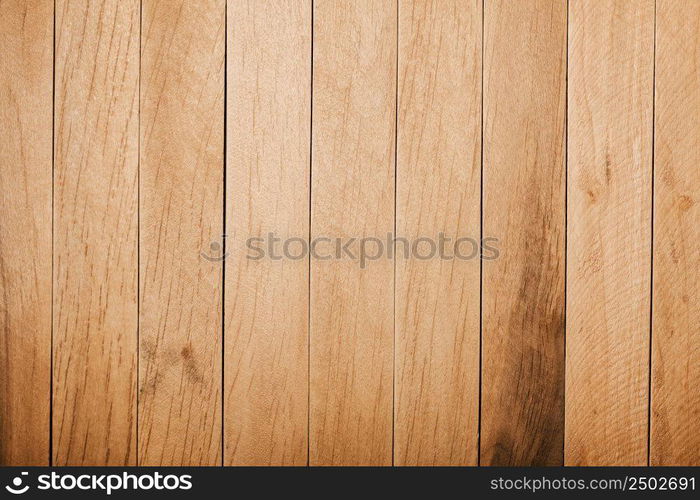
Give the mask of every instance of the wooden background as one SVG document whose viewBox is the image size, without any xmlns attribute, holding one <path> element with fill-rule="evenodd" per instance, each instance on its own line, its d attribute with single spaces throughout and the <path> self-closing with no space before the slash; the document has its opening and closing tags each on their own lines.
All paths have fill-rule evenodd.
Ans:
<svg viewBox="0 0 700 500">
<path fill-rule="evenodd" d="M 0 463 L 4 465 L 391 465 L 700 465 L 700 0 L 0 0 Z M 436 235 L 497 237 L 498 260 L 375 260 L 362 269 L 352 261 L 246 259 L 241 245 L 250 236 L 380 238 L 391 232 L 410 238 Z"/>
</svg>

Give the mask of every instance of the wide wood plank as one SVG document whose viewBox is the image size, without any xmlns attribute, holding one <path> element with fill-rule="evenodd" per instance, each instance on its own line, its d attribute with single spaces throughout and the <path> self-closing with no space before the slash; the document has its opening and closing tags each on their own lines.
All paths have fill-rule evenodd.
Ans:
<svg viewBox="0 0 700 500">
<path fill-rule="evenodd" d="M 486 2 L 484 21 L 483 237 L 498 239 L 499 257 L 494 259 L 489 251 L 483 263 L 481 465 L 558 465 L 562 464 L 564 383 L 564 304 L 565 172 L 564 159 L 565 137 L 566 45 L 567 10 L 565 2 L 555 0 L 495 1 Z"/>
<path fill-rule="evenodd" d="M 0 466 L 49 465 L 49 433 L 51 326 L 52 139 L 53 2 L 28 2 L 20 0 L 0 1 L 0 138 Z"/>
<path fill-rule="evenodd" d="M 700 266 L 700 122 L 700 2 L 683 0 L 659 0 L 657 4 L 655 141 L 654 186 L 653 327 L 651 443 L 650 456 L 651 465 L 671 465 L 700 466 L 700 285 L 698 281 Z"/>
<path fill-rule="evenodd" d="M 287 247 L 298 259 L 280 259 L 285 248 L 279 243 L 275 255 L 268 255 L 268 235 L 284 240 L 299 238 L 307 240 L 309 232 L 310 109 L 311 89 L 311 0 L 246 0 L 233 2 L 228 5 L 227 226 L 225 357 L 225 463 L 232 465 L 306 465 L 308 456 L 308 254 L 304 254 L 298 241 Z"/>
<path fill-rule="evenodd" d="M 654 37 L 654 0 L 584 0 L 570 3 L 568 197 L 566 437 L 565 460 L 568 465 L 644 465 L 647 461 L 647 445 L 651 255 L 652 122 Z"/>
<path fill-rule="evenodd" d="M 481 62 L 482 2 L 478 0 L 400 0 L 399 5 L 399 60 L 397 172 L 397 234 L 412 242 L 431 237 L 438 247 L 430 259 L 431 244 L 424 242 L 415 247 L 417 254 L 407 259 L 402 244 L 397 241 L 396 282 L 396 360 L 395 461 L 396 465 L 476 465 L 478 456 L 480 268 L 478 254 L 468 240 L 455 247 L 458 238 L 480 239 L 481 125 Z"/>
<path fill-rule="evenodd" d="M 56 4 L 55 90 L 54 277 L 53 464 L 58 465 L 134 465 L 136 461 L 137 257 L 138 90 L 139 2 L 135 0 L 68 1 L 58 0 Z"/>
<path fill-rule="evenodd" d="M 221 388 L 222 384 L 222 282 L 221 239 L 223 231 L 223 166 L 225 1 L 144 0 L 142 6 L 142 30 L 140 202 L 140 282 L 139 463 L 143 465 L 218 465 L 222 458 Z"/>
<path fill-rule="evenodd" d="M 394 227 L 394 174 L 397 25 L 395 0 L 361 0 L 350 2 L 335 0 L 315 0 L 314 5 L 312 195 L 312 237 L 344 238 L 343 245 L 351 238 L 375 237 L 384 240 Z M 310 383 L 310 461 L 312 465 L 392 464 L 393 330 L 393 262 L 386 258 L 366 262 L 362 269 L 359 260 L 359 241 L 352 246 L 357 259 L 311 259 Z M 324 258 L 335 253 L 335 242 L 317 245 L 317 254 Z"/>
</svg>

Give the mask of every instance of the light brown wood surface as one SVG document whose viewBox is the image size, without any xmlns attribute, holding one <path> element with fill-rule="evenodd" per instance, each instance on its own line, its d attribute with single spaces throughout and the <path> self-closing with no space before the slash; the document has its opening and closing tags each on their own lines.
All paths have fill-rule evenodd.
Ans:
<svg viewBox="0 0 700 500">
<path fill-rule="evenodd" d="M 647 465 L 700 465 L 700 229 L 700 0 L 0 0 L 0 465 Z M 481 237 L 484 260 L 465 258 Z"/>
<path fill-rule="evenodd" d="M 700 465 L 700 285 L 697 280 L 700 273 L 700 119 L 700 3 L 682 0 L 659 0 L 657 5 L 656 71 L 655 100 L 654 225 L 652 366 L 650 465 Z"/>
<path fill-rule="evenodd" d="M 394 166 L 396 96 L 397 6 L 394 0 L 344 2 L 335 0 L 315 0 L 314 16 L 311 237 L 350 238 L 374 237 L 384 239 L 394 228 Z M 387 465 L 392 463 L 392 432 L 394 301 L 393 263 L 387 259 L 371 261 L 362 269 L 359 262 L 346 257 L 342 260 L 311 260 L 310 341 L 310 464 L 315 465 Z M 333 252 L 334 244 L 319 245 L 319 253 Z M 360 253 L 357 241 L 353 251 Z"/>
<path fill-rule="evenodd" d="M 52 145 L 53 3 L 12 0 L 0 2 L 0 465 L 49 465 L 51 321 Z"/>
<path fill-rule="evenodd" d="M 223 232 L 225 0 L 167 1 L 144 0 L 142 6 L 141 78 L 140 236 L 139 465 L 219 465 L 222 459 L 222 261 L 202 257 L 220 257 L 211 243 L 220 244 Z"/>
<path fill-rule="evenodd" d="M 565 460 L 567 465 L 643 465 L 647 463 L 650 308 L 651 284 L 652 119 L 653 103 L 654 0 L 586 0 L 570 3 L 569 40 L 568 213 L 566 422 Z"/>
<path fill-rule="evenodd" d="M 287 251 L 300 257 L 293 260 L 264 258 L 248 244 L 268 254 L 269 233 L 283 241 L 292 238 L 309 239 L 310 112 L 311 104 L 311 0 L 247 0 L 233 2 L 228 5 L 228 26 L 227 229 L 225 355 L 225 463 L 233 465 L 306 465 L 308 452 L 308 342 L 309 260 L 298 240 L 287 246 Z M 283 256 L 283 242 L 275 244 L 275 255 Z"/>
<path fill-rule="evenodd" d="M 564 364 L 565 195 L 566 37 L 567 12 L 565 3 L 547 0 L 499 1 L 486 2 L 484 18 L 483 234 L 485 238 L 497 238 L 500 257 L 483 261 L 481 465 L 562 465 Z"/>
<path fill-rule="evenodd" d="M 454 255 L 457 238 L 480 239 L 481 121 L 481 70 L 482 2 L 402 0 L 399 4 L 399 39 L 397 171 L 397 234 L 413 242 L 424 236 L 438 241 L 441 232 L 446 240 L 442 252 L 425 242 L 415 248 L 420 255 L 429 256 L 432 250 L 446 257 L 427 260 L 405 258 L 404 246 L 397 241 L 396 280 L 396 385 L 394 462 L 398 465 L 476 465 L 478 456 L 480 269 L 478 256 L 469 240 L 458 245 L 459 258 Z"/>
<path fill-rule="evenodd" d="M 55 71 L 55 106 L 53 368 L 53 465 L 136 465 L 137 271 L 138 80 L 139 2 L 134 0 L 67 1 L 58 0 L 56 4 Z"/>
</svg>

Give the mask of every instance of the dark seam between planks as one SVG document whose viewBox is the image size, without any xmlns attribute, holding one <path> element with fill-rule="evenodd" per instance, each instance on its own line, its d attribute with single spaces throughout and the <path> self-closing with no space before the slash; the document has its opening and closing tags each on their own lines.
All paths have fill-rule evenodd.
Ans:
<svg viewBox="0 0 700 500">
<path fill-rule="evenodd" d="M 139 411 L 140 389 L 140 320 L 141 290 L 140 286 L 141 278 L 140 268 L 141 260 L 141 227 L 140 223 L 141 219 L 141 175 L 141 79 L 142 73 L 141 69 L 142 53 L 142 14 L 143 4 L 141 0 L 139 2 L 139 39 L 138 82 L 138 137 L 137 142 L 138 146 L 137 171 L 137 316 L 136 349 L 136 362 L 137 366 L 136 377 L 136 443 L 135 447 L 136 453 L 136 465 L 138 466 L 140 461 L 139 450 Z"/>
<path fill-rule="evenodd" d="M 225 349 L 225 319 L 226 259 L 227 251 L 226 247 L 227 215 L 227 142 L 228 140 L 227 131 L 228 75 L 228 19 L 227 10 L 228 2 L 224 1 L 224 62 L 223 127 L 223 169 L 222 210 L 223 214 L 222 221 L 222 245 L 221 276 L 221 395 L 221 466 L 225 466 Z"/>
<path fill-rule="evenodd" d="M 311 12 L 311 19 L 310 32 L 311 36 L 310 53 L 310 90 L 309 143 L 309 166 L 308 189 L 309 196 L 308 215 L 308 231 L 309 245 L 311 245 L 312 231 L 312 165 L 313 143 L 313 76 L 314 32 L 314 0 L 311 0 L 310 4 Z M 311 329 L 311 252 L 309 252 L 308 259 L 308 269 L 307 276 L 308 280 L 307 325 L 307 466 L 310 466 L 310 436 L 311 430 L 310 426 L 311 420 Z"/>
<path fill-rule="evenodd" d="M 484 180 L 484 69 L 485 29 L 485 0 L 482 0 L 481 33 L 481 82 L 480 127 L 481 132 L 480 145 L 480 237 L 479 246 L 480 244 L 479 274 L 479 369 L 478 408 L 477 451 L 477 466 L 481 466 L 481 434 L 482 412 L 482 379 L 483 357 L 482 341 L 483 335 L 483 257 L 482 253 L 484 217 L 483 204 Z"/>
<path fill-rule="evenodd" d="M 567 350 L 567 306 L 568 284 L 568 171 L 568 158 L 569 144 L 568 140 L 569 120 L 569 14 L 570 0 L 567 0 L 566 11 L 566 57 L 565 80 L 565 103 L 564 126 L 564 238 L 564 336 L 563 379 L 563 390 L 562 395 L 563 399 L 562 410 L 562 465 L 565 465 L 566 453 L 566 380 Z"/>
<path fill-rule="evenodd" d="M 651 450 L 651 415 L 652 393 L 652 352 L 653 346 L 652 342 L 653 336 L 653 298 L 654 258 L 654 233 L 655 169 L 655 126 L 656 98 L 656 49 L 657 27 L 657 3 L 655 0 L 654 7 L 654 24 L 653 47 L 652 82 L 652 123 L 651 170 L 651 222 L 650 261 L 650 285 L 649 324 L 648 362 L 647 427 L 647 466 L 650 466 Z"/>
<path fill-rule="evenodd" d="M 398 157 L 398 109 L 399 87 L 399 52 L 400 48 L 399 41 L 400 31 L 399 0 L 396 0 L 396 48 L 395 71 L 395 112 L 394 135 L 394 215 L 393 225 L 394 241 L 393 264 L 393 336 L 392 365 L 392 451 L 391 460 L 392 466 L 395 465 L 395 437 L 396 403 L 396 247 L 395 243 L 397 227 L 397 193 L 398 177 L 397 173 Z"/>
<path fill-rule="evenodd" d="M 49 406 L 49 466 L 53 466 L 53 389 L 54 385 L 53 380 L 54 352 L 54 238 L 55 232 L 54 228 L 55 222 L 54 205 L 55 195 L 54 191 L 55 179 L 55 86 L 56 60 L 56 1 L 54 0 L 53 5 L 53 24 L 52 47 L 52 118 L 51 165 L 52 171 L 51 208 L 51 297 L 51 326 L 50 349 L 50 383 Z"/>
</svg>

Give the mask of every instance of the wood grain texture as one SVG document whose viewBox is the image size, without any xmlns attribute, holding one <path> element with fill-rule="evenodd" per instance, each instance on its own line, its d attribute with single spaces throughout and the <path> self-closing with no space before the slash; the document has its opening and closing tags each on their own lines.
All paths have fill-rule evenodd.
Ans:
<svg viewBox="0 0 700 500">
<path fill-rule="evenodd" d="M 49 437 L 51 322 L 52 140 L 52 111 L 53 3 L 13 0 L 0 2 L 0 139 L 0 273 L 0 466 L 49 465 Z"/>
<path fill-rule="evenodd" d="M 212 243 L 220 244 L 223 230 L 223 165 L 225 0 L 171 1 L 144 0 L 142 6 L 142 46 L 140 200 L 140 325 L 139 464 L 144 465 L 221 465 L 222 437 L 221 403 L 222 368 L 222 262 Z"/>
<path fill-rule="evenodd" d="M 700 207 L 700 0 L 0 0 L 0 465 L 418 465 L 700 465 Z M 498 239 L 482 245 L 485 261 L 474 254 L 479 237 Z"/>
<path fill-rule="evenodd" d="M 499 258 L 483 261 L 481 464 L 506 466 L 561 465 L 563 437 L 564 344 L 565 178 L 564 154 L 565 142 L 566 40 L 567 11 L 565 2 L 547 0 L 499 1 L 486 2 L 484 21 L 484 91 L 483 236 L 498 239 Z"/>
<path fill-rule="evenodd" d="M 443 256 L 430 259 L 406 258 L 401 244 L 397 242 L 396 281 L 396 356 L 395 465 L 476 465 L 478 456 L 480 268 L 478 254 L 467 260 L 474 247 L 468 242 L 456 249 L 463 258 L 455 258 L 455 240 L 468 237 L 480 239 L 481 122 L 481 62 L 482 2 L 478 0 L 400 0 L 399 5 L 399 38 L 397 178 L 397 234 L 411 242 L 426 237 L 438 242 L 442 233 L 445 240 Z M 429 255 L 431 248 L 425 243 L 415 248 L 421 256 Z"/>
<path fill-rule="evenodd" d="M 392 0 L 347 2 L 332 0 L 315 0 L 314 7 L 312 185 L 312 237 L 349 238 L 375 237 L 384 240 L 394 227 L 394 169 L 397 29 L 396 2 Z M 310 464 L 315 465 L 392 464 L 393 312 L 393 262 L 385 258 L 369 262 L 361 270 L 359 261 L 346 257 L 340 260 L 311 259 L 310 380 Z M 319 245 L 319 253 L 334 252 L 333 244 Z M 359 243 L 355 242 L 354 253 L 359 253 Z"/>
<path fill-rule="evenodd" d="M 569 89 L 567 331 L 566 428 L 565 460 L 568 465 L 644 465 L 647 461 L 647 445 L 651 255 L 652 110 L 653 102 L 654 0 L 585 0 L 570 3 Z"/>
<path fill-rule="evenodd" d="M 247 0 L 230 3 L 228 9 L 228 52 L 227 235 L 226 285 L 225 376 L 225 462 L 230 465 L 306 465 L 308 452 L 308 346 L 309 262 L 298 241 L 286 248 L 299 259 L 280 259 L 271 255 L 262 258 L 247 246 L 248 238 L 261 238 L 252 244 L 268 253 L 268 233 L 283 241 L 293 238 L 309 239 L 310 110 L 311 88 L 311 0 Z M 275 255 L 283 255 L 283 244 L 278 242 Z"/>
<path fill-rule="evenodd" d="M 662 0 L 657 3 L 655 118 L 653 302 L 652 357 L 652 400 L 650 465 L 700 466 L 700 327 L 700 286 L 698 282 L 700 261 L 700 140 L 700 1 Z"/>
<path fill-rule="evenodd" d="M 57 0 L 56 5 L 55 82 L 54 280 L 53 465 L 134 465 L 136 460 L 137 266 L 138 87 L 139 3 L 135 0 L 67 1 Z"/>
</svg>

